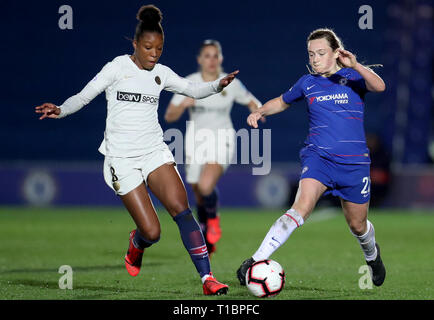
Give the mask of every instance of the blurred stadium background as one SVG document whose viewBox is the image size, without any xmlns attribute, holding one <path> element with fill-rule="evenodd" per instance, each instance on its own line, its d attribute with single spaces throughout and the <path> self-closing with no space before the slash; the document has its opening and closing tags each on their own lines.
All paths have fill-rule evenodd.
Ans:
<svg viewBox="0 0 434 320">
<path fill-rule="evenodd" d="M 79 112 L 63 120 L 38 121 L 33 107 L 44 102 L 62 103 L 65 99 L 81 90 L 105 63 L 122 54 L 132 53 L 132 46 L 127 39 L 133 36 L 137 9 L 148 1 L 1 1 L 2 63 L 2 116 L 0 120 L 0 222 L 0 267 L 5 291 L 0 290 L 0 297 L 60 297 L 57 292 L 47 296 L 37 288 L 57 288 L 57 273 L 48 280 L 40 273 L 56 271 L 60 261 L 76 266 L 90 279 L 82 280 L 83 298 L 103 296 L 124 292 L 127 297 L 135 297 L 134 284 L 127 282 L 118 252 L 123 252 L 128 221 L 118 215 L 122 209 L 120 201 L 104 183 L 102 174 L 103 156 L 97 151 L 105 129 L 106 102 L 104 93 Z M 367 94 L 365 126 L 372 157 L 372 205 L 389 214 L 376 219 L 389 254 L 396 282 L 378 298 L 432 298 L 432 287 L 426 281 L 432 274 L 432 225 L 434 207 L 433 52 L 432 0 L 369 1 L 173 1 L 150 1 L 162 10 L 166 41 L 161 63 L 168 65 L 180 75 L 185 76 L 195 71 L 198 47 L 204 39 L 217 39 L 222 43 L 225 71 L 240 70 L 239 78 L 262 103 L 284 92 L 307 70 L 306 36 L 317 27 L 332 27 L 342 39 L 347 49 L 355 53 L 360 61 L 367 64 L 381 63 L 385 66 L 376 70 L 386 82 L 387 90 L 382 94 Z M 252 176 L 252 165 L 232 165 L 219 183 L 222 206 L 228 210 L 224 238 L 220 257 L 214 265 L 229 280 L 240 261 L 233 259 L 236 254 L 253 250 L 279 211 L 289 206 L 294 196 L 299 175 L 298 153 L 306 136 L 308 122 L 305 102 L 299 102 L 285 112 L 268 118 L 262 128 L 272 129 L 272 166 L 270 175 Z M 346 273 L 351 280 L 356 272 L 330 265 L 322 279 L 312 272 L 338 259 L 327 255 L 328 261 L 315 265 L 309 259 L 310 244 L 299 233 L 288 246 L 295 249 L 300 248 L 302 260 L 293 261 L 283 253 L 276 256 L 283 264 L 298 263 L 294 270 L 313 273 L 300 275 L 304 282 L 312 281 L 306 286 L 295 283 L 283 298 L 298 298 L 303 291 L 308 298 L 343 298 L 360 297 L 360 291 L 342 292 L 342 282 L 320 282 Z M 167 233 L 161 243 L 171 261 L 163 272 L 154 275 L 163 282 L 175 260 L 185 256 L 180 243 L 175 249 L 170 239 L 178 239 L 178 233 L 164 216 Z M 339 246 L 343 237 L 352 238 L 346 229 L 338 236 L 337 221 L 331 220 L 326 224 L 307 228 L 304 237 L 336 237 L 334 245 Z M 160 101 L 160 122 L 164 130 L 175 127 L 185 132 L 186 114 L 174 125 L 164 123 L 163 115 L 172 94 L 163 91 Z M 73 30 L 61 30 L 58 25 L 61 5 L 69 5 L 73 10 Z M 236 129 L 246 128 L 247 108 L 235 104 L 231 114 Z M 340 257 L 353 266 L 355 258 L 364 263 L 354 240 L 347 240 L 348 251 L 342 252 Z M 101 233 L 102 227 L 108 236 L 101 255 L 91 256 L 93 248 L 88 241 Z M 360 29 L 361 5 L 370 5 L 373 11 L 373 29 Z M 256 216 L 242 231 L 238 227 L 249 214 L 241 206 L 273 213 L 273 217 Z M 29 248 L 28 239 L 32 239 L 31 263 L 23 257 L 19 248 Z M 154 283 L 157 299 L 171 289 L 169 282 L 163 289 Z M 152 263 L 167 265 L 155 250 Z M 253 240 L 240 244 L 231 239 L 240 235 Z M 323 206 L 336 206 L 334 199 L 322 199 Z M 410 214 L 415 208 L 429 214 L 416 217 Z M 330 292 L 314 289 L 323 285 L 336 288 Z M 414 280 L 414 268 L 425 269 Z M 100 290 L 100 280 L 112 281 Z M 194 204 L 191 188 L 187 185 L 190 201 Z M 140 281 L 149 285 L 149 274 Z M 253 239 L 250 232 L 256 232 L 258 238 Z M 406 264 L 401 264 L 404 251 Z"/>
<path fill-rule="evenodd" d="M 284 92 L 306 71 L 307 58 L 305 40 L 310 31 L 319 27 L 332 27 L 342 39 L 346 48 L 357 54 L 359 61 L 369 64 L 382 63 L 384 67 L 376 70 L 385 80 L 388 88 L 383 94 L 367 94 L 365 124 L 373 160 L 373 205 L 393 207 L 434 207 L 434 153 L 432 65 L 433 34 L 431 0 L 401 0 L 397 1 L 304 1 L 295 3 L 287 1 L 182 1 L 153 1 L 164 13 L 163 25 L 166 37 L 164 52 L 160 61 L 184 77 L 197 69 L 195 57 L 200 43 L 205 39 L 216 39 L 222 42 L 225 71 L 239 69 L 242 82 L 263 102 Z M 103 156 L 96 151 L 104 133 L 106 110 L 104 93 L 79 112 L 66 120 L 39 122 L 33 111 L 35 105 L 48 101 L 59 104 L 80 90 L 105 64 L 116 56 L 133 52 L 128 38 L 133 37 L 136 10 L 145 2 L 93 1 L 54 1 L 39 3 L 28 1 L 2 1 L 2 67 L 3 109 L 7 112 L 0 120 L 0 187 L 0 205 L 119 205 L 120 201 L 104 184 L 102 174 Z M 299 173 L 298 155 L 307 131 L 307 116 L 305 102 L 300 102 L 284 113 L 269 118 L 262 128 L 272 128 L 272 169 L 270 175 L 252 176 L 250 165 L 233 165 L 219 183 L 222 203 L 227 206 L 286 207 L 293 197 Z M 185 130 L 186 113 L 176 124 L 167 125 L 162 117 L 172 94 L 163 91 L 160 102 L 160 122 L 164 130 L 173 127 Z M 73 30 L 63 30 L 58 27 L 60 5 L 69 4 L 73 10 Z M 359 7 L 368 4 L 373 10 L 373 29 L 359 29 Z M 246 128 L 247 108 L 235 104 L 231 115 L 236 129 Z"/>
</svg>

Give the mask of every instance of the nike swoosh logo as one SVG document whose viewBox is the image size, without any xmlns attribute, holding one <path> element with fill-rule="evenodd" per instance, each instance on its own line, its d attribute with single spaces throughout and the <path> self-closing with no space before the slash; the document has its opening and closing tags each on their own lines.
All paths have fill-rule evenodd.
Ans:
<svg viewBox="0 0 434 320">
<path fill-rule="evenodd" d="M 309 90 L 316 85 L 311 85 L 313 86 L 307 87 L 307 90 Z"/>
<path fill-rule="evenodd" d="M 282 244 L 280 242 L 273 237 L 272 236 L 272 240 L 276 241 L 277 243 Z"/>
</svg>

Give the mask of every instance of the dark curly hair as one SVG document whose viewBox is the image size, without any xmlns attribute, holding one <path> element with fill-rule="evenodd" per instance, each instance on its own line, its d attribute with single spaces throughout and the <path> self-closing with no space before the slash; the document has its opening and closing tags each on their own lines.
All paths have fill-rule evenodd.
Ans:
<svg viewBox="0 0 434 320">
<path fill-rule="evenodd" d="M 139 22 L 136 27 L 134 39 L 139 40 L 142 35 L 146 32 L 155 32 L 160 34 L 164 36 L 163 29 L 161 25 L 162 15 L 160 9 L 153 5 L 143 5 L 139 10 L 136 17 Z"/>
</svg>

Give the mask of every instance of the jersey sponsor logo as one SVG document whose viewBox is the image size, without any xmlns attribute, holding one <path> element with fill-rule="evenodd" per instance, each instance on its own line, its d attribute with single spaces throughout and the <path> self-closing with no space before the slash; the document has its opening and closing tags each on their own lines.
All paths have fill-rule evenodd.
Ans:
<svg viewBox="0 0 434 320">
<path fill-rule="evenodd" d="M 117 100 L 121 101 L 130 102 L 145 103 L 154 105 L 158 104 L 159 100 L 159 97 L 144 94 L 136 93 L 122 92 L 118 91 L 117 94 Z"/>
<path fill-rule="evenodd" d="M 202 106 L 193 106 L 190 108 L 192 112 L 205 112 L 206 110 L 206 108 Z"/>
<path fill-rule="evenodd" d="M 119 92 L 118 90 L 117 95 L 117 100 L 121 101 L 136 102 L 140 102 L 141 98 L 141 94 L 137 93 Z"/>
<path fill-rule="evenodd" d="M 309 105 L 311 105 L 316 98 L 317 97 L 310 97 L 309 100 Z"/>
<path fill-rule="evenodd" d="M 339 79 L 339 84 L 345 86 L 347 84 L 348 80 L 347 78 L 343 77 Z"/>
<path fill-rule="evenodd" d="M 146 95 L 142 95 L 142 102 L 154 105 L 158 104 L 159 100 L 159 98 L 154 96 Z"/>
<path fill-rule="evenodd" d="M 272 240 L 273 240 L 279 244 L 280 246 L 281 244 L 281 242 L 276 239 L 275 238 L 273 235 Z"/>
<path fill-rule="evenodd" d="M 328 101 L 333 100 L 335 104 L 348 104 L 348 94 L 346 93 L 339 93 L 337 94 L 327 95 L 312 97 L 309 98 L 309 104 L 311 104 L 315 101 L 317 102 Z"/>
</svg>

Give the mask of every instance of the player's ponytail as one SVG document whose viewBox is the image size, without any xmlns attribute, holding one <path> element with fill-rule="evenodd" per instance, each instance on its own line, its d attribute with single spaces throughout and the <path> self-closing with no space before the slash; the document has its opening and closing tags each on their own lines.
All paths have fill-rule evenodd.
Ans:
<svg viewBox="0 0 434 320">
<path fill-rule="evenodd" d="M 162 25 L 161 27 L 162 14 L 159 8 L 153 5 L 143 5 L 139 10 L 136 17 L 139 22 L 137 25 L 135 35 L 135 40 L 139 40 L 140 37 L 146 32 L 156 32 L 164 36 Z"/>
<path fill-rule="evenodd" d="M 342 41 L 341 40 L 332 29 L 326 28 L 320 28 L 315 30 L 310 33 L 307 39 L 307 43 L 312 40 L 321 39 L 325 38 L 328 42 L 334 53 L 337 49 L 344 49 L 344 46 Z M 369 68 L 376 67 L 382 67 L 382 65 L 380 64 L 375 64 L 371 65 L 364 65 L 364 66 Z M 339 67 L 344 68 L 345 68 L 339 60 L 340 59 L 337 59 L 337 63 Z M 315 72 L 311 71 L 308 65 L 306 65 L 310 74 L 315 74 Z"/>
</svg>

